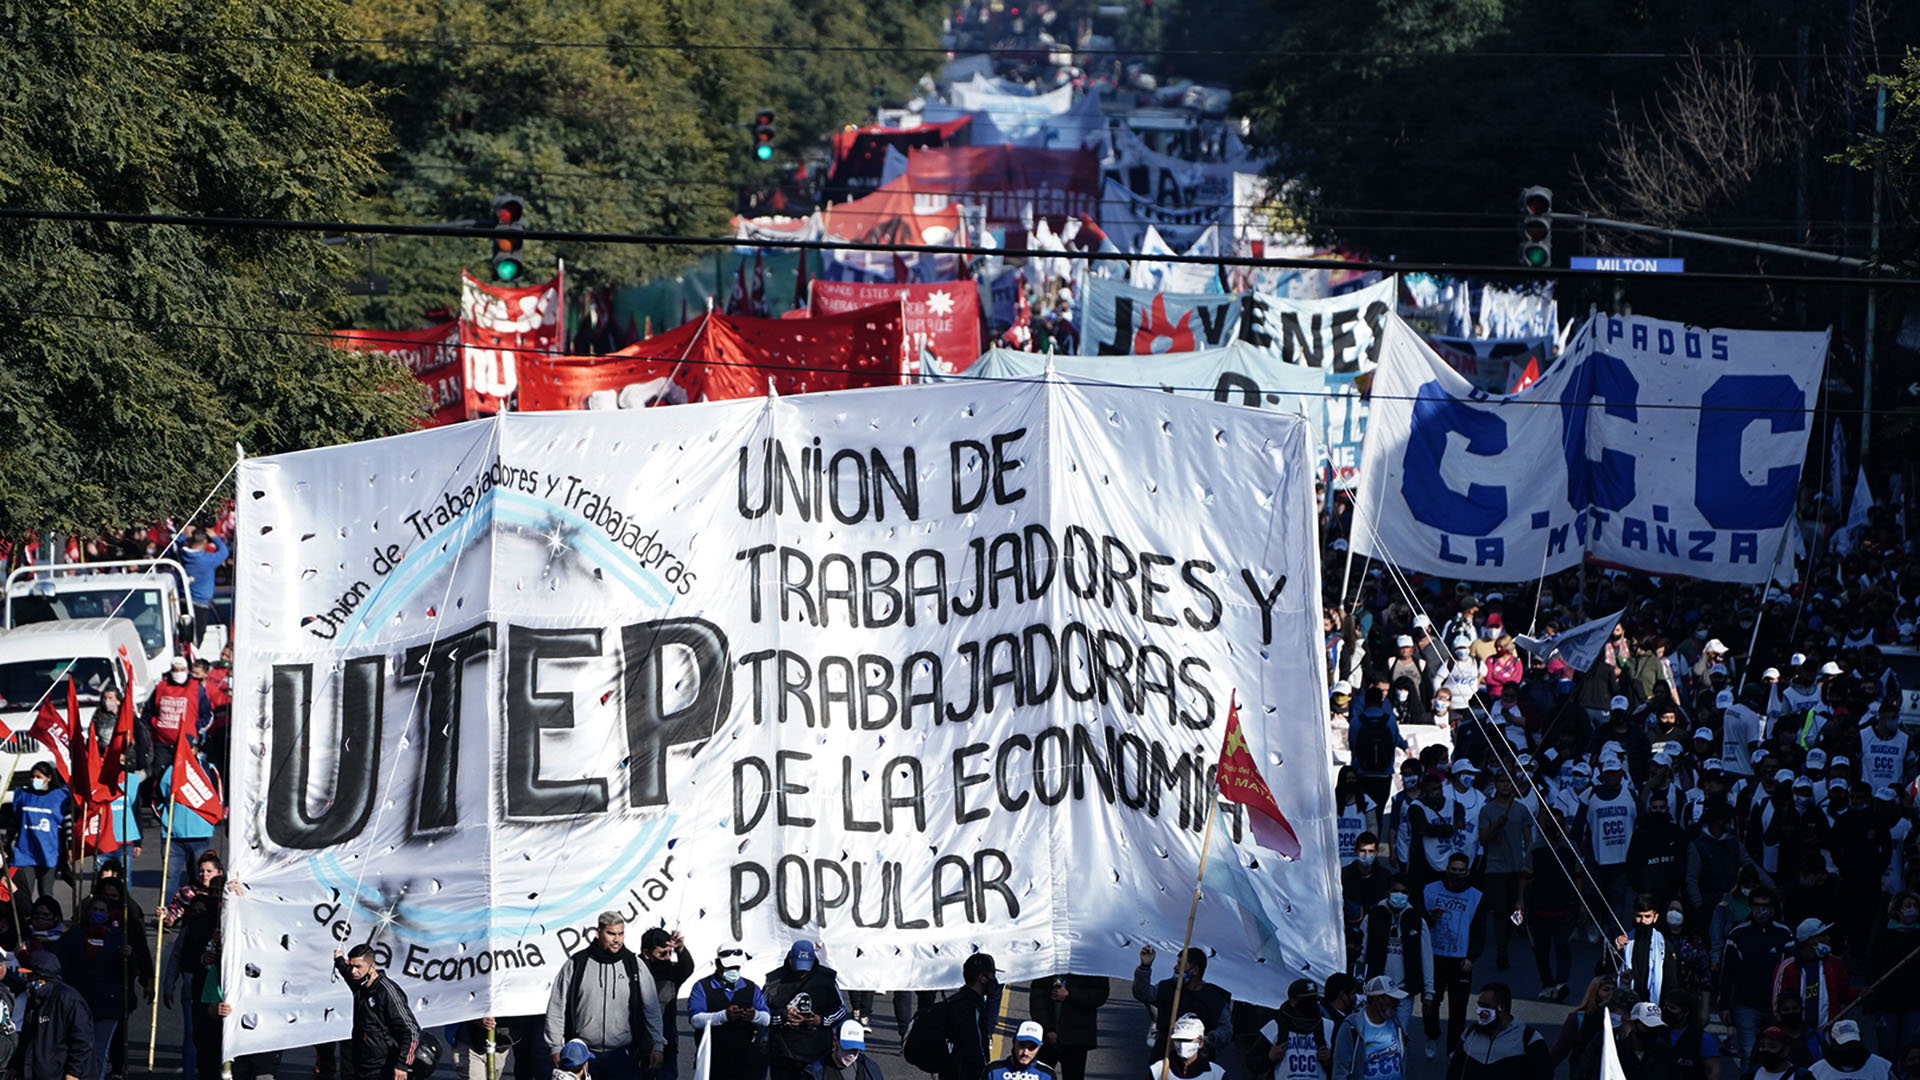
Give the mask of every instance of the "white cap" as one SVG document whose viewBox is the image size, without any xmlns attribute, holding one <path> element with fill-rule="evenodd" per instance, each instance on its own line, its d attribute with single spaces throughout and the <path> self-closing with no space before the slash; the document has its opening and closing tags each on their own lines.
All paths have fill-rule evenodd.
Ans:
<svg viewBox="0 0 1920 1080">
<path fill-rule="evenodd" d="M 1717 757 L 1711 757 L 1704 760 L 1701 767 L 1704 772 L 1719 772 L 1724 770 L 1724 764 L 1721 758 Z"/>
<path fill-rule="evenodd" d="M 1623 766 L 1620 758 L 1610 755 L 1606 755 L 1601 757 L 1599 765 L 1599 770 L 1603 773 L 1610 771 L 1623 771 Z"/>
<path fill-rule="evenodd" d="M 1831 929 L 1832 924 L 1823 922 L 1817 918 L 1810 917 L 1802 920 L 1796 927 L 1795 932 L 1796 941 L 1802 943 L 1806 942 Z"/>
<path fill-rule="evenodd" d="M 1849 787 L 1848 781 L 1843 778 L 1831 778 L 1827 783 L 1827 787 L 1830 792 L 1835 790 L 1844 791 Z"/>
<path fill-rule="evenodd" d="M 1837 769 L 1843 766 L 1851 766 L 1851 760 L 1845 755 L 1834 755 L 1829 762 L 1829 769 Z"/>
<path fill-rule="evenodd" d="M 1423 613 L 1414 615 L 1413 624 L 1416 627 L 1431 627 L 1430 617 Z"/>
<path fill-rule="evenodd" d="M 1592 774 L 1592 768 L 1586 761 L 1576 761 L 1570 765 L 1568 770 L 1570 775 L 1589 776 Z"/>
<path fill-rule="evenodd" d="M 1774 667 L 1768 667 L 1762 673 L 1762 679 L 1772 679 L 1777 680 L 1780 676 L 1780 672 L 1778 668 Z"/>
<path fill-rule="evenodd" d="M 1413 647 L 1414 642 L 1411 636 L 1403 634 L 1397 636 L 1395 642 L 1396 648 L 1405 647 Z"/>
<path fill-rule="evenodd" d="M 1774 781 L 1778 783 L 1785 783 L 1789 784 L 1793 783 L 1795 776 L 1791 769 L 1781 768 L 1773 774 Z"/>
<path fill-rule="evenodd" d="M 189 661 L 183 656 L 175 656 L 172 661 L 170 666 L 172 670 L 187 670 L 189 667 Z"/>
<path fill-rule="evenodd" d="M 1807 662 L 1807 658 L 1804 653 L 1796 652 L 1790 656 L 1789 662 L 1789 666 L 1794 667 L 1798 667 L 1802 666 Z"/>
<path fill-rule="evenodd" d="M 1837 1044 L 1860 1042 L 1862 1037 L 1858 1023 L 1850 1018 L 1835 1021 L 1830 1030 L 1832 1041 Z"/>
<path fill-rule="evenodd" d="M 1638 1022 L 1646 1027 L 1665 1027 L 1664 1020 L 1659 1005 L 1653 1002 L 1644 1001 L 1635 1004 L 1632 1008 L 1629 1019 Z"/>
<path fill-rule="evenodd" d="M 1822 676 L 1837 676 L 1842 674 L 1842 670 L 1837 663 L 1830 661 L 1826 661 L 1820 668 L 1818 674 Z"/>
<path fill-rule="evenodd" d="M 1714 704 L 1715 708 L 1723 711 L 1729 709 L 1733 706 L 1735 699 L 1732 690 L 1721 690 L 1716 695 Z"/>
<path fill-rule="evenodd" d="M 1451 766 L 1451 775 L 1457 776 L 1466 775 L 1478 775 L 1478 770 L 1470 760 L 1462 758 L 1453 762 Z"/>
<path fill-rule="evenodd" d="M 1368 979 L 1363 988 L 1362 996 L 1367 998 L 1383 996 L 1397 999 L 1403 999 L 1407 997 L 1407 993 L 1399 988 L 1390 976 L 1382 975 Z"/>
<path fill-rule="evenodd" d="M 1815 748 L 1808 751 L 1805 756 L 1805 767 L 1810 770 L 1824 770 L 1827 765 L 1827 756 L 1824 750 Z"/>
<path fill-rule="evenodd" d="M 1029 1043 L 1040 1046 L 1044 1041 L 1044 1029 L 1042 1023 L 1032 1020 L 1021 1022 L 1014 1039 L 1018 1043 Z"/>
<path fill-rule="evenodd" d="M 856 1019 L 847 1019 L 839 1027 L 838 1036 L 841 1048 L 851 1050 L 864 1050 L 866 1046 L 866 1030 Z"/>
<path fill-rule="evenodd" d="M 1197 1040 L 1205 1038 L 1206 1030 L 1204 1024 L 1198 1017 L 1189 1015 L 1181 1017 L 1173 1026 L 1170 1033 L 1171 1040 L 1176 1041 Z"/>
<path fill-rule="evenodd" d="M 1663 751 L 1652 755 L 1651 760 L 1651 764 L 1661 766 L 1670 766 L 1672 763 L 1672 757 Z"/>
<path fill-rule="evenodd" d="M 1724 654 L 1730 650 L 1719 639 L 1715 638 L 1708 641 L 1704 647 L 1704 652 Z"/>
<path fill-rule="evenodd" d="M 1623 695 L 1616 695 L 1610 700 L 1609 710 L 1626 710 L 1630 708 L 1629 700 Z"/>
<path fill-rule="evenodd" d="M 1330 693 L 1337 694 L 1351 694 L 1353 689 L 1350 683 L 1344 680 L 1334 682 L 1330 689 Z"/>
<path fill-rule="evenodd" d="M 1797 790 L 1804 788 L 1811 791 L 1815 785 L 1811 778 L 1804 776 L 1800 776 L 1792 781 L 1793 788 Z"/>
<path fill-rule="evenodd" d="M 1765 759 L 1769 752 L 1764 748 L 1757 748 L 1750 752 L 1750 764 L 1758 764 Z"/>
<path fill-rule="evenodd" d="M 1894 802 L 1898 802 L 1898 796 L 1893 787 L 1889 785 L 1884 785 L 1874 790 L 1874 798 L 1881 801 Z"/>
<path fill-rule="evenodd" d="M 1696 728 L 1692 734 L 1692 739 L 1712 741 L 1713 737 L 1713 731 L 1708 727 L 1702 726 Z"/>
</svg>

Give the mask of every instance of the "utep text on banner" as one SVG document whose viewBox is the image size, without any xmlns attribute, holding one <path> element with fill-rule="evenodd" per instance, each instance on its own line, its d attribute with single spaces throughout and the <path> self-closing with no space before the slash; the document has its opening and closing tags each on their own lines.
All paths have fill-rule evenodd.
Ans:
<svg viewBox="0 0 1920 1080">
<path fill-rule="evenodd" d="M 1828 334 L 1707 329 L 1641 317 L 1594 316 L 1539 382 L 1515 394 L 1495 398 L 1476 391 L 1396 316 L 1390 320 L 1372 390 L 1352 549 L 1412 570 L 1486 582 L 1527 579 L 1593 560 L 1647 572 L 1742 582 L 1766 581 L 1795 518 L 1796 496 Z"/>
<path fill-rule="evenodd" d="M 1193 886 L 1230 693 L 1238 691 L 1246 740 L 1304 850 L 1290 863 L 1215 836 L 1202 917 L 1213 982 L 1268 1003 L 1295 976 L 1323 979 L 1341 964 L 1309 425 L 1297 416 L 1055 379 L 847 391 L 632 412 L 520 413 L 373 442 L 245 461 L 238 482 L 250 557 L 240 581 L 232 818 L 237 843 L 226 929 L 227 1047 L 237 1054 L 346 1038 L 350 995 L 327 969 L 333 948 L 368 939 L 425 1024 L 540 1012 L 565 957 L 585 946 L 597 911 L 683 930 L 697 955 L 736 941 L 768 969 L 797 937 L 817 938 L 850 989 L 952 988 L 975 949 L 993 953 L 1008 981 L 1062 971 L 1130 974 L 1142 944 L 1177 945 Z"/>
</svg>

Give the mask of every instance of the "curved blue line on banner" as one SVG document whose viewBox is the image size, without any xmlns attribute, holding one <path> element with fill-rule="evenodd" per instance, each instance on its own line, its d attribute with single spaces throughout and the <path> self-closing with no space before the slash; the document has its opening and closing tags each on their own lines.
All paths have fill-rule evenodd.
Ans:
<svg viewBox="0 0 1920 1080">
<path fill-rule="evenodd" d="M 593 888 L 577 891 L 558 900 L 532 904 L 489 906 L 481 911 L 468 908 L 446 910 L 443 897 L 435 900 L 432 912 L 425 909 L 429 897 L 403 898 L 390 913 L 370 905 L 364 895 L 356 897 L 356 875 L 347 872 L 332 853 L 314 857 L 314 881 L 351 899 L 354 912 L 375 923 L 390 915 L 409 939 L 427 942 L 454 942 L 471 940 L 483 923 L 486 936 L 520 935 L 536 920 L 552 926 L 572 925 L 617 900 L 617 891 L 644 874 L 664 847 L 678 817 L 669 817 L 644 825 L 629 845 L 606 863 L 608 867 L 632 866 L 632 871 L 606 889 L 607 879 L 596 880 Z"/>
<path fill-rule="evenodd" d="M 575 513 L 521 492 L 492 488 L 478 498 L 470 511 L 420 542 L 429 551 L 424 559 L 403 558 L 400 570 L 383 580 L 342 631 L 342 646 L 356 645 L 366 627 L 382 625 L 444 566 L 449 567 L 475 538 L 490 535 L 493 521 L 532 527 L 556 518 L 576 529 L 575 538 L 596 556 L 602 570 L 640 600 L 671 607 L 677 597 L 672 587 L 651 570 L 634 565 L 633 553 L 613 542 L 598 525 Z M 468 533 L 456 541 L 447 534 L 460 529 Z M 474 528 L 484 514 L 484 528 Z"/>
</svg>

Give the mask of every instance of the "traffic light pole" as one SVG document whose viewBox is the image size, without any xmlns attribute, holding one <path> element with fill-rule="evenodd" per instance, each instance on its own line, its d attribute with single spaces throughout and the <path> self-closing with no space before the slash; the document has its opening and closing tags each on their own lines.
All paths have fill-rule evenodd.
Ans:
<svg viewBox="0 0 1920 1080">
<path fill-rule="evenodd" d="M 1831 254 L 1793 246 L 1727 237 L 1701 232 L 1566 213 L 1553 212 L 1548 215 L 1553 221 L 1664 236 L 1789 256 L 1813 261 L 1859 268 L 1870 268 L 1880 265 L 1872 260 Z"/>
</svg>

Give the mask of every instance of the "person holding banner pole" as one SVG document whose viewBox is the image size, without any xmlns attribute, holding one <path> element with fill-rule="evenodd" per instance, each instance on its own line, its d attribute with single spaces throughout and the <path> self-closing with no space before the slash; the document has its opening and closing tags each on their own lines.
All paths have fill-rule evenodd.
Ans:
<svg viewBox="0 0 1920 1080">
<path fill-rule="evenodd" d="M 176 828 L 182 821 L 177 812 L 183 804 L 196 817 L 206 822 L 209 828 L 224 818 L 224 806 L 213 782 L 206 773 L 193 747 L 193 734 L 182 730 L 173 743 L 173 761 L 162 780 L 168 794 L 160 895 L 166 897 L 168 875 L 172 860 L 171 854 Z M 161 919 L 155 944 L 153 986 L 161 984 L 164 953 L 164 919 Z M 148 1069 L 153 1068 L 159 1011 L 155 1009 L 150 1023 Z"/>
</svg>

